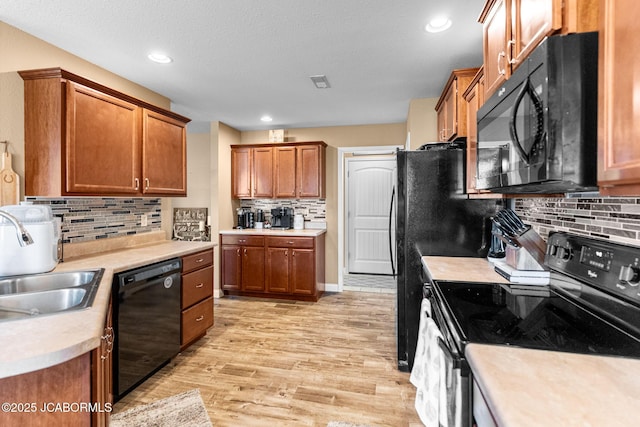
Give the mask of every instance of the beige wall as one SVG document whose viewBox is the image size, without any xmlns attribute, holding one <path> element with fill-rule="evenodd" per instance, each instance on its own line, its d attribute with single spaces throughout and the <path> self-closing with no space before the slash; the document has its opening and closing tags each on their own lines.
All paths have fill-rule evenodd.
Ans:
<svg viewBox="0 0 640 427">
<path fill-rule="evenodd" d="M 437 114 L 434 108 L 439 98 L 418 98 L 410 101 L 407 119 L 407 132 L 410 133 L 410 148 L 415 149 L 428 142 L 434 142 L 438 140 L 437 123 Z"/>
<path fill-rule="evenodd" d="M 404 146 L 406 138 L 406 123 L 396 123 L 394 124 L 350 126 L 292 129 L 285 130 L 286 142 L 323 141 L 328 145 L 327 150 L 326 181 L 327 191 L 326 197 L 327 223 L 326 246 L 326 269 L 325 274 L 327 283 L 338 283 L 338 147 L 358 147 L 399 145 Z M 268 143 L 268 131 L 246 131 L 241 133 L 241 144 Z"/>
</svg>

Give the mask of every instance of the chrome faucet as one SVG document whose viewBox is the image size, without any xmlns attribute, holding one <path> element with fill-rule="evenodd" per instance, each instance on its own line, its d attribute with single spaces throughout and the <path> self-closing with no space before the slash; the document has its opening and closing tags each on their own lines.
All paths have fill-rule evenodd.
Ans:
<svg viewBox="0 0 640 427">
<path fill-rule="evenodd" d="M 17 236 L 20 246 L 23 247 L 34 243 L 34 242 L 31 236 L 17 218 L 10 214 L 4 211 L 0 210 L 0 217 L 4 217 L 13 224 L 16 229 Z"/>
</svg>

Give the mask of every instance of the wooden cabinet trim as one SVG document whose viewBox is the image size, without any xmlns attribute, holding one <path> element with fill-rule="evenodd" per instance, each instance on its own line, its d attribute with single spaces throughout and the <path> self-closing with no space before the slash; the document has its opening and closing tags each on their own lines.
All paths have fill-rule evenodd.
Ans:
<svg viewBox="0 0 640 427">
<path fill-rule="evenodd" d="M 169 110 L 164 109 L 101 84 L 65 70 L 58 67 L 52 68 L 28 70 L 18 71 L 19 75 L 25 80 L 54 79 L 61 79 L 73 81 L 82 85 L 131 103 L 136 105 L 170 117 L 181 122 L 186 123 L 190 122 L 190 119 Z"/>
</svg>

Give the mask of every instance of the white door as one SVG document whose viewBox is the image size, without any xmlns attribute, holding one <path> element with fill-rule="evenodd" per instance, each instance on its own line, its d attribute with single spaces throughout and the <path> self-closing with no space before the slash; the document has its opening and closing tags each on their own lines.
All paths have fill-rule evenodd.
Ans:
<svg viewBox="0 0 640 427">
<path fill-rule="evenodd" d="M 392 193 L 394 188 L 396 175 L 396 162 L 394 157 L 385 156 L 384 158 L 365 158 L 353 157 L 347 159 L 347 261 L 348 273 L 392 274 L 391 258 L 395 259 L 395 212 L 390 212 L 392 204 Z"/>
</svg>

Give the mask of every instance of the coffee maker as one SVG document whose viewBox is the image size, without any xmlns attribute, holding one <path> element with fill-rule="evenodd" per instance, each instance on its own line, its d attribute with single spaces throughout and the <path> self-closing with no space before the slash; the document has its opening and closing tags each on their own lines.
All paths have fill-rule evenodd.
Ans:
<svg viewBox="0 0 640 427">
<path fill-rule="evenodd" d="M 293 227 L 293 218 L 294 216 L 292 208 L 279 207 L 281 208 L 277 208 L 271 209 L 271 228 L 276 228 L 289 229 Z"/>
</svg>

